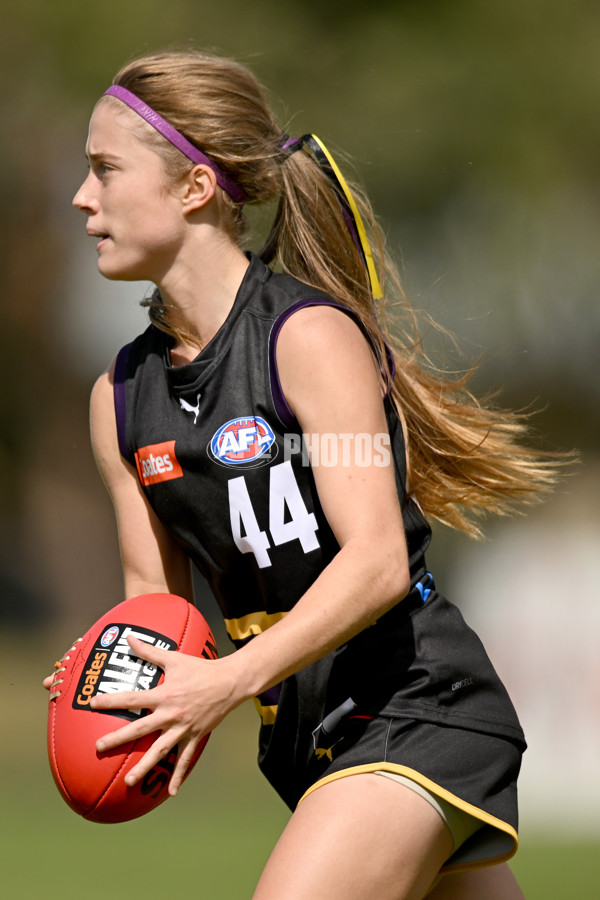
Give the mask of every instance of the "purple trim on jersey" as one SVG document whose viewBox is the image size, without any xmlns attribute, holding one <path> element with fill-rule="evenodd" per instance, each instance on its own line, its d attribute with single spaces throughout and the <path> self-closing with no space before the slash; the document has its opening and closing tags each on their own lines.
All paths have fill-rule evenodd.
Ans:
<svg viewBox="0 0 600 900">
<path fill-rule="evenodd" d="M 297 301 L 281 314 L 272 327 L 269 339 L 269 366 L 272 397 L 276 411 L 282 423 L 287 427 L 293 427 L 298 424 L 296 419 L 286 400 L 280 380 L 276 358 L 276 350 L 278 338 L 282 327 L 289 318 L 300 309 L 315 306 L 329 306 L 339 309 L 360 323 L 351 309 L 335 301 L 323 298 L 315 298 Z M 385 395 L 387 397 L 391 390 L 395 372 L 395 363 L 392 351 L 386 343 L 386 355 L 391 377 L 391 380 Z"/>
<path fill-rule="evenodd" d="M 278 683 L 264 692 L 258 695 L 257 699 L 258 699 L 262 706 L 277 706 L 279 702 L 282 688 L 282 683 Z"/>
<path fill-rule="evenodd" d="M 128 344 L 121 349 L 118 354 L 116 359 L 114 373 L 114 404 L 119 448 L 122 455 L 126 460 L 133 462 L 128 449 L 126 437 L 126 396 L 125 379 L 126 365 L 131 344 Z"/>
</svg>

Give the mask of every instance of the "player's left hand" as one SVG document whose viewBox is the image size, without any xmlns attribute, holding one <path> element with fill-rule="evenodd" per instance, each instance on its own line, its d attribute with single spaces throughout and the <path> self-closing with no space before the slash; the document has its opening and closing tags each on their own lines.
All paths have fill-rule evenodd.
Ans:
<svg viewBox="0 0 600 900">
<path fill-rule="evenodd" d="M 200 659 L 180 652 L 157 648 L 129 635 L 128 640 L 133 655 L 160 667 L 166 673 L 163 682 L 152 690 L 97 695 L 89 703 L 94 710 L 115 709 L 149 709 L 149 714 L 102 737 L 96 744 L 97 751 L 101 753 L 154 732 L 160 732 L 155 741 L 140 761 L 126 776 L 126 783 L 131 787 L 140 780 L 177 745 L 178 749 L 177 761 L 169 785 L 169 792 L 173 797 L 182 783 L 199 741 L 217 726 L 229 712 L 245 698 L 237 696 L 236 683 L 227 664 L 228 657 L 215 660 Z"/>
</svg>

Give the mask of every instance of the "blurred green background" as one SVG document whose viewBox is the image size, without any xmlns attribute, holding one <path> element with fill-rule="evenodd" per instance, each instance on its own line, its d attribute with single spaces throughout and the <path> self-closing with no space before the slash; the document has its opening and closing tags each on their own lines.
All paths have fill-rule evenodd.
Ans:
<svg viewBox="0 0 600 900">
<path fill-rule="evenodd" d="M 550 502 L 524 519 L 490 525 L 488 542 L 476 546 L 439 528 L 430 564 L 442 586 L 476 624 L 516 702 L 530 742 L 522 782 L 523 840 L 514 865 L 530 900 L 592 896 L 600 871 L 600 784 L 598 543 L 600 536 L 599 398 L 598 358 L 600 254 L 600 7 L 592 0 L 372 0 L 300 0 L 288 3 L 186 0 L 108 0 L 97 6 L 62 0 L 0 0 L 0 113 L 0 248 L 3 275 L 0 368 L 0 566 L 1 666 L 4 737 L 0 750 L 3 802 L 0 841 L 4 895 L 11 898 L 131 897 L 184 892 L 216 900 L 247 898 L 287 813 L 255 770 L 256 725 L 253 708 L 242 709 L 213 735 L 201 763 L 181 795 L 142 821 L 112 828 L 82 822 L 62 804 L 51 781 L 45 757 L 46 698 L 38 684 L 55 659 L 104 610 L 121 599 L 118 554 L 111 509 L 91 459 L 86 425 L 90 385 L 121 345 L 145 325 L 138 303 L 148 286 L 104 283 L 96 271 L 94 248 L 69 202 L 86 173 L 84 146 L 91 107 L 125 60 L 157 48 L 195 46 L 232 55 L 251 66 L 268 87 L 283 128 L 292 135 L 312 131 L 350 155 L 397 252 L 410 300 L 459 336 L 461 351 L 427 333 L 426 345 L 445 364 L 462 370 L 482 355 L 476 387 L 500 391 L 503 404 L 537 407 L 538 440 L 548 447 L 579 448 L 583 462 Z M 200 604 L 226 646 L 212 603 L 199 586 Z"/>
</svg>

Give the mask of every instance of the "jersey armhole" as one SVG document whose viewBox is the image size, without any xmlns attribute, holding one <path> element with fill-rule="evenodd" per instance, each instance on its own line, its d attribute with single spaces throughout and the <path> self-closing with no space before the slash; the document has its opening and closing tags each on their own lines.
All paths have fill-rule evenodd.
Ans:
<svg viewBox="0 0 600 900">
<path fill-rule="evenodd" d="M 285 398 L 280 380 L 276 356 L 277 342 L 282 327 L 291 316 L 300 309 L 312 306 L 329 306 L 339 309 L 355 321 L 378 357 L 379 356 L 357 315 L 347 307 L 335 301 L 324 298 L 309 298 L 294 303 L 277 318 L 272 327 L 269 337 L 269 367 L 271 391 L 276 412 L 282 423 L 287 427 L 297 426 L 297 421 Z M 386 343 L 385 347 L 387 367 L 389 373 L 387 389 L 384 396 L 387 398 L 391 391 L 395 372 L 395 363 L 393 354 L 390 347 Z M 380 360 L 380 370 L 385 371 Z"/>
<path fill-rule="evenodd" d="M 114 402 L 118 444 L 122 456 L 129 462 L 133 464 L 133 457 L 128 448 L 126 428 L 126 369 L 131 343 L 122 347 L 116 358 L 114 372 Z"/>
</svg>

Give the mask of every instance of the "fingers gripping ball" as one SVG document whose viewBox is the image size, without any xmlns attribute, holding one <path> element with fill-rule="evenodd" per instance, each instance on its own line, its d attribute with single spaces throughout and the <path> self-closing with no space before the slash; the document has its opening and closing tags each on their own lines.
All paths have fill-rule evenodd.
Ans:
<svg viewBox="0 0 600 900">
<path fill-rule="evenodd" d="M 55 677 L 50 690 L 47 737 L 50 767 L 59 792 L 74 811 L 91 821 L 107 823 L 123 822 L 143 815 L 155 808 L 169 796 L 167 788 L 176 758 L 177 747 L 132 788 L 125 784 L 125 776 L 136 765 L 158 736 L 156 732 L 102 753 L 96 751 L 96 740 L 119 727 L 118 718 L 133 721 L 146 714 L 145 710 L 91 710 L 90 699 L 98 694 L 149 690 L 161 683 L 164 676 L 162 669 L 132 655 L 127 639 L 130 634 L 154 646 L 208 659 L 217 658 L 215 642 L 207 622 L 198 610 L 184 599 L 174 595 L 157 593 L 139 596 L 124 601 L 105 614 L 73 646 L 55 666 Z M 207 734 L 199 744 L 188 768 L 189 773 L 202 753 L 208 739 Z"/>
</svg>

